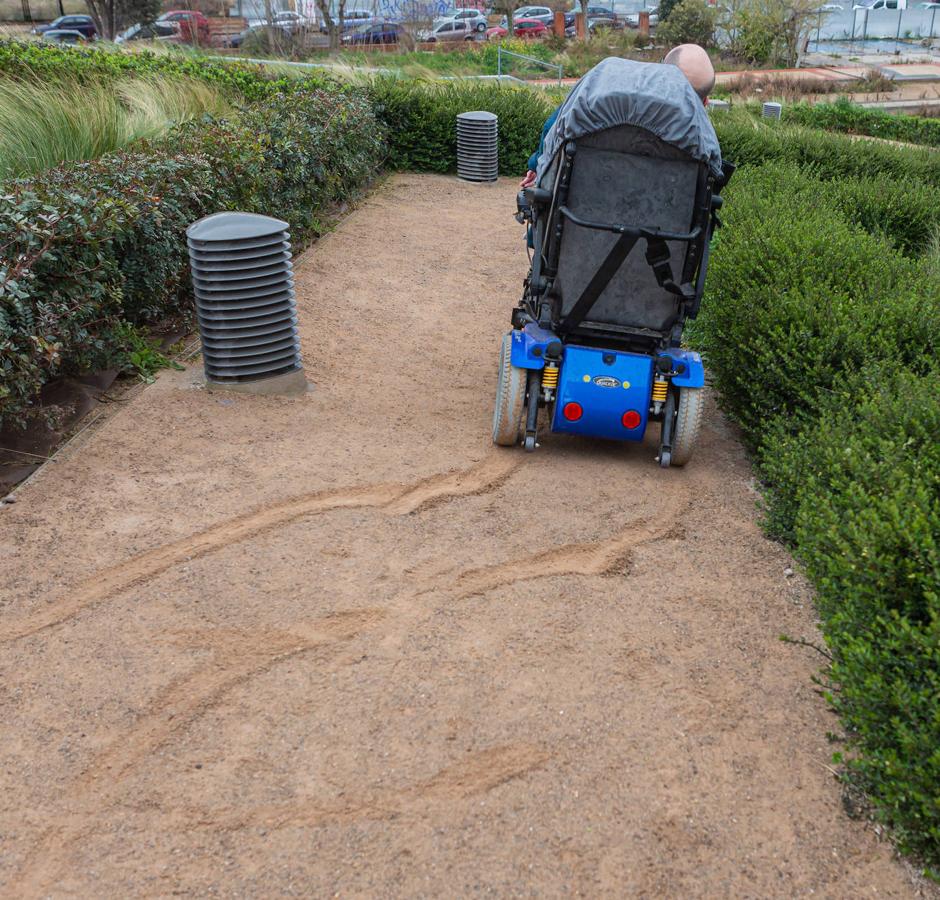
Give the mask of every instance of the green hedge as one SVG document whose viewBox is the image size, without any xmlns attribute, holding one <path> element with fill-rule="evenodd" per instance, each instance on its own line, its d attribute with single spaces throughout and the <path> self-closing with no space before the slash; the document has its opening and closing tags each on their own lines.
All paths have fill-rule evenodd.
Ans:
<svg viewBox="0 0 940 900">
<path fill-rule="evenodd" d="M 774 506 L 782 502 L 792 519 L 797 551 L 815 585 L 824 632 L 834 658 L 830 676 L 836 686 L 830 697 L 848 731 L 849 745 L 844 761 L 896 829 L 901 848 L 918 851 L 935 864 L 940 857 L 940 441 L 940 375 L 935 371 L 920 377 L 886 368 L 882 376 L 850 378 L 821 405 L 818 418 L 798 433 L 767 446 L 761 468 L 773 487 Z"/>
<path fill-rule="evenodd" d="M 286 77 L 273 77 L 261 66 L 233 61 L 222 62 L 209 57 L 186 53 L 120 52 L 110 49 L 50 45 L 38 42 L 27 42 L 10 39 L 0 39 L 0 72 L 19 77 L 37 77 L 41 80 L 65 79 L 76 81 L 133 75 L 165 75 L 194 77 L 225 88 L 249 100 L 260 100 L 270 92 L 325 86 L 330 80 L 313 72 L 302 79 Z"/>
<path fill-rule="evenodd" d="M 473 109 L 494 112 L 499 118 L 499 166 L 501 174 L 522 176 L 525 172 L 527 159 L 537 147 L 542 125 L 555 106 L 552 97 L 538 92 L 489 84 L 455 82 L 447 84 L 382 78 L 375 81 L 369 89 L 379 117 L 386 126 L 389 136 L 389 167 L 396 169 L 441 172 L 455 171 L 456 165 L 456 115 Z"/>
<path fill-rule="evenodd" d="M 335 203 L 356 193 L 372 177 L 384 151 L 384 137 L 366 96 L 347 91 L 309 89 L 273 94 L 235 120 L 191 124 L 164 142 L 89 163 L 65 167 L 7 185 L 0 199 L 0 400 L 0 424 L 22 421 L 45 383 L 59 376 L 110 364 L 122 351 L 129 323 L 136 324 L 179 313 L 188 307 L 190 294 L 184 235 L 186 226 L 204 214 L 226 209 L 260 212 L 286 219 L 298 240 L 320 228 L 319 218 Z"/>
<path fill-rule="evenodd" d="M 930 207 L 935 188 L 915 178 L 834 177 L 834 172 L 851 167 L 857 151 L 849 140 L 833 136 L 834 155 L 823 169 L 795 164 L 792 154 L 764 154 L 771 162 L 742 168 L 726 191 L 725 222 L 715 246 L 705 302 L 693 336 L 705 353 L 723 405 L 753 451 L 765 489 L 766 525 L 771 534 L 790 543 L 816 587 L 822 627 L 833 656 L 831 699 L 846 728 L 846 770 L 867 790 L 904 848 L 920 852 L 931 865 L 940 861 L 940 445 L 940 286 L 931 238 L 938 216 Z"/>
<path fill-rule="evenodd" d="M 896 179 L 914 179 L 940 189 L 940 154 L 927 148 L 900 147 L 878 142 L 852 140 L 842 135 L 801 126 L 756 119 L 745 111 L 732 111 L 713 114 L 713 121 L 725 156 L 739 164 L 758 164 L 773 161 L 787 161 L 802 167 L 827 180 L 851 177 L 877 177 L 886 182 Z"/>
<path fill-rule="evenodd" d="M 940 288 L 924 258 L 908 258 L 897 251 L 890 236 L 868 231 L 859 223 L 858 206 L 865 206 L 873 221 L 879 222 L 877 195 L 858 182 L 818 183 L 788 165 L 773 164 L 739 171 L 727 192 L 726 223 L 719 235 L 709 272 L 707 300 L 696 328 L 727 411 L 742 426 L 745 440 L 754 449 L 776 416 L 791 422 L 816 415 L 819 398 L 838 386 L 844 376 L 884 359 L 919 371 L 928 363 L 930 353 L 940 350 Z M 893 210 L 893 199 L 887 191 L 884 208 Z"/>
<path fill-rule="evenodd" d="M 940 119 L 903 115 L 893 115 L 881 109 L 871 109 L 856 105 L 843 97 L 832 103 L 811 104 L 801 103 L 785 105 L 783 112 L 783 121 L 795 124 L 828 130 L 938 147 L 940 147 Z"/>
</svg>

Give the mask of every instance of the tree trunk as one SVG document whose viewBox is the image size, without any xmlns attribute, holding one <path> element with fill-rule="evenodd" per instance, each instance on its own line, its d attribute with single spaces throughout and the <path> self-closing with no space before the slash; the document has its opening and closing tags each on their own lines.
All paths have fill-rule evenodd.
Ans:
<svg viewBox="0 0 940 900">
<path fill-rule="evenodd" d="M 271 0 L 264 0 L 266 27 L 266 31 L 268 50 L 272 55 L 275 53 L 274 23 L 274 17 L 273 6 Z"/>
</svg>

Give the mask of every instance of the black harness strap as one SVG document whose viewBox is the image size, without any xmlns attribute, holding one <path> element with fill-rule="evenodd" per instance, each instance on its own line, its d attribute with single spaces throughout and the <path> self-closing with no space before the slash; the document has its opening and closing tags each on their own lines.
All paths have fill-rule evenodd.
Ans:
<svg viewBox="0 0 940 900">
<path fill-rule="evenodd" d="M 678 285 L 674 282 L 670 261 L 670 251 L 665 241 L 660 239 L 653 239 L 647 238 L 647 244 L 646 259 L 652 270 L 659 286 L 665 290 L 687 301 L 694 300 L 694 290 L 691 284 Z"/>
<path fill-rule="evenodd" d="M 572 308 L 568 315 L 558 326 L 558 331 L 563 335 L 570 333 L 579 326 L 632 250 L 638 240 L 637 236 L 624 233 L 618 239 Z"/>
</svg>

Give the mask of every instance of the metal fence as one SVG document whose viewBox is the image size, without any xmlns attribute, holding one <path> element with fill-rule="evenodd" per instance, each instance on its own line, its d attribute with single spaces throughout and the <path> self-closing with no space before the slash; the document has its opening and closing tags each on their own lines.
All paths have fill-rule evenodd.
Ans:
<svg viewBox="0 0 940 900">
<path fill-rule="evenodd" d="M 557 78 L 558 83 L 560 86 L 563 76 L 563 66 L 547 62 L 534 57 L 512 52 L 504 49 L 500 46 L 497 51 L 497 78 L 501 78 L 505 75 L 512 75 L 509 69 L 511 65 L 511 59 L 515 59 L 524 61 L 553 72 Z M 509 58 L 504 65 L 504 57 Z"/>
<path fill-rule="evenodd" d="M 940 19 L 937 8 L 923 8 L 919 5 L 902 9 L 884 9 L 854 8 L 847 2 L 844 8 L 820 15 L 808 46 L 809 52 L 827 52 L 902 53 L 906 50 L 922 49 L 940 38 Z M 897 7 L 897 0 L 887 0 Z"/>
</svg>

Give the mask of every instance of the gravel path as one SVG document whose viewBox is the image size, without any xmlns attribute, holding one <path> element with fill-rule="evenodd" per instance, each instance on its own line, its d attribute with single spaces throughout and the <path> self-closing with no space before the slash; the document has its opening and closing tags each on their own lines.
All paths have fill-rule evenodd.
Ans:
<svg viewBox="0 0 940 900">
<path fill-rule="evenodd" d="M 199 386 L 200 366 L 166 374 L 44 470 L 0 514 L 0 723 L 0 890 L 5 896 L 282 895 L 588 895 L 674 897 L 912 896 L 912 883 L 868 825 L 845 815 L 826 734 L 839 728 L 810 681 L 821 660 L 813 651 L 780 643 L 779 634 L 818 640 L 806 584 L 785 576 L 789 557 L 759 534 L 750 469 L 732 433 L 712 409 L 699 455 L 686 470 L 659 470 L 653 444 L 639 447 L 548 437 L 536 454 L 492 448 L 489 437 L 498 343 L 526 267 L 519 226 L 512 220 L 514 183 L 474 187 L 446 177 L 396 176 L 297 263 L 298 304 L 311 393 L 297 400 L 210 394 Z"/>
</svg>

